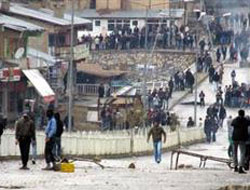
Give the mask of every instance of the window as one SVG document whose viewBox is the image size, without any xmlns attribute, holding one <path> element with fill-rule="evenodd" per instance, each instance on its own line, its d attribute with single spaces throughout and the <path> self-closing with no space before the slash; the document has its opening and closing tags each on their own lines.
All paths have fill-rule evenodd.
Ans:
<svg viewBox="0 0 250 190">
<path fill-rule="evenodd" d="M 123 26 L 122 20 L 117 20 L 116 23 L 116 27 L 118 30 L 122 30 Z"/>
<path fill-rule="evenodd" d="M 132 22 L 133 27 L 134 26 L 138 26 L 138 21 L 136 20 Z"/>
<path fill-rule="evenodd" d="M 109 31 L 113 31 L 115 28 L 115 24 L 114 20 L 108 20 L 108 29 Z"/>
<path fill-rule="evenodd" d="M 90 0 L 90 9 L 96 9 L 96 0 Z"/>
<path fill-rule="evenodd" d="M 16 92 L 9 92 L 9 98 L 8 96 L 9 100 L 9 107 L 8 111 L 10 112 L 14 112 L 15 110 L 16 101 L 15 103 L 16 98 L 15 93 Z"/>
<path fill-rule="evenodd" d="M 49 47 L 54 46 L 55 46 L 55 34 L 49 34 Z"/>
<path fill-rule="evenodd" d="M 57 44 L 58 46 L 62 46 L 66 44 L 66 39 L 64 34 L 58 34 L 57 39 Z"/>
<path fill-rule="evenodd" d="M 3 103 L 2 105 L 3 101 L 3 92 L 0 92 L 0 112 L 3 112 Z"/>
<path fill-rule="evenodd" d="M 130 28 L 130 20 L 124 20 L 123 23 L 124 21 L 124 26 L 123 24 L 124 28 Z"/>
<path fill-rule="evenodd" d="M 99 27 L 100 25 L 101 27 L 101 23 L 100 20 L 96 20 L 95 22 L 95 26 Z"/>
</svg>

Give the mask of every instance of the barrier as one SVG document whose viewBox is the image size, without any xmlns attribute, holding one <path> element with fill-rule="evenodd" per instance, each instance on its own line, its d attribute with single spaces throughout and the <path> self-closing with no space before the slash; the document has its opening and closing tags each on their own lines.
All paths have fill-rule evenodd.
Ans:
<svg viewBox="0 0 250 190">
<path fill-rule="evenodd" d="M 91 132 L 64 133 L 62 136 L 62 144 L 63 154 L 67 155 L 86 156 L 112 156 L 123 155 L 140 154 L 147 153 L 153 150 L 152 142 L 150 139 L 150 144 L 146 142 L 147 137 L 148 129 L 141 129 L 131 136 L 131 131 Z M 187 129 L 185 128 L 179 130 L 175 132 L 167 132 L 167 142 L 163 146 L 164 149 L 180 145 L 191 144 L 204 139 L 203 129 L 195 127 Z M 0 146 L 0 157 L 13 156 L 19 156 L 20 154 L 18 145 L 15 145 L 15 136 L 14 131 L 6 130 L 2 136 L 2 142 Z M 37 155 L 43 155 L 44 151 L 45 141 L 45 136 L 43 132 L 37 132 L 36 138 L 37 138 Z"/>
</svg>

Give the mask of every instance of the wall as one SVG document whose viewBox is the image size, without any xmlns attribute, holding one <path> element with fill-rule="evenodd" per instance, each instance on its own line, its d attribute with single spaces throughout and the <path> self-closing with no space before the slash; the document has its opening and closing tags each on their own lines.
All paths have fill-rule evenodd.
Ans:
<svg viewBox="0 0 250 190">
<path fill-rule="evenodd" d="M 121 8 L 121 1 L 123 0 L 96 0 L 96 8 L 97 12 L 99 10 L 107 10 L 105 9 L 114 10 L 120 10 Z"/>
<path fill-rule="evenodd" d="M 169 8 L 169 0 L 131 0 L 133 1 L 129 0 L 126 0 L 126 4 L 125 2 L 124 5 L 126 8 L 127 9 L 133 9 L 137 10 L 146 9 L 147 7 L 151 9 L 162 9 L 166 8 L 165 9 Z"/>
<path fill-rule="evenodd" d="M 64 133 L 62 137 L 62 143 L 63 153 L 66 155 L 96 156 L 112 156 L 131 155 L 131 150 L 135 154 L 143 154 L 151 152 L 153 148 L 152 142 L 148 143 L 146 141 L 146 135 L 148 131 L 140 131 L 134 135 L 134 142 L 133 151 L 131 148 L 131 136 L 129 131 L 118 131 L 102 133 L 98 132 L 80 133 L 76 133 L 70 134 Z M 167 143 L 163 144 L 163 148 L 169 148 L 180 145 L 186 145 L 190 144 L 195 143 L 204 139 L 204 134 L 202 128 L 196 128 L 186 129 L 187 128 L 179 130 L 179 136 L 177 132 L 167 132 Z M 5 131 L 2 137 L 2 143 L 0 146 L 0 157 L 9 156 L 16 156 L 20 155 L 18 145 L 15 145 L 15 137 L 13 131 Z M 37 151 L 38 155 L 42 155 L 44 151 L 44 141 L 45 137 L 42 131 L 37 134 Z"/>
<path fill-rule="evenodd" d="M 106 66 L 111 69 L 115 69 L 128 70 L 135 71 L 135 66 L 139 65 L 143 65 L 144 63 L 148 63 L 149 59 L 149 54 L 142 50 L 133 50 L 129 51 L 103 51 L 95 52 L 97 51 L 92 52 L 90 59 L 87 61 L 90 63 L 94 63 Z M 152 58 L 150 60 L 150 64 L 156 66 L 161 69 L 162 72 L 165 72 L 165 75 L 172 74 L 177 70 L 183 71 L 184 70 L 194 63 L 195 59 L 194 53 L 190 52 L 170 51 L 163 50 L 161 51 L 155 51 Z"/>
</svg>

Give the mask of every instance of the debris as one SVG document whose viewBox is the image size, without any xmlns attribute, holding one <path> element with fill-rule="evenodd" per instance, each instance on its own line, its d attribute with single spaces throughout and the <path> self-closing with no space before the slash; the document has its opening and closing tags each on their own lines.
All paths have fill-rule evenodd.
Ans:
<svg viewBox="0 0 250 190">
<path fill-rule="evenodd" d="M 132 164 L 129 164 L 128 168 L 131 169 L 135 169 L 136 167 L 134 163 L 130 163 Z"/>
</svg>

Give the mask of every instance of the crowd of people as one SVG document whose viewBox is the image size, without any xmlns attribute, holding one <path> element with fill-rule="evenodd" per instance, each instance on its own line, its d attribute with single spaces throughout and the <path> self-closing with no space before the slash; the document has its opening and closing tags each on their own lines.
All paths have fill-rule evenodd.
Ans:
<svg viewBox="0 0 250 190">
<path fill-rule="evenodd" d="M 22 165 L 21 170 L 29 170 L 28 165 L 29 158 L 30 146 L 32 150 L 32 163 L 36 165 L 36 156 L 37 158 L 36 151 L 36 129 L 35 124 L 32 118 L 26 110 L 21 117 L 16 121 L 15 126 L 15 132 L 16 144 L 19 145 L 21 155 Z M 63 132 L 63 123 L 60 118 L 60 114 L 56 113 L 54 114 L 53 110 L 48 110 L 47 115 L 48 121 L 45 130 L 46 139 L 45 140 L 45 156 L 46 166 L 43 170 L 56 170 L 56 161 L 61 159 L 61 136 Z"/>
<path fill-rule="evenodd" d="M 125 27 L 121 29 L 114 29 L 114 31 L 109 34 L 105 35 L 105 36 L 101 34 L 94 37 L 90 35 L 85 36 L 84 34 L 82 37 L 82 41 L 89 43 L 92 50 L 110 50 L 114 49 L 118 50 L 141 49 L 146 47 L 145 43 L 147 43 L 147 48 L 152 48 L 157 37 L 156 47 L 166 49 L 170 48 L 173 49 L 185 50 L 186 49 L 193 49 L 196 45 L 196 36 L 190 31 L 188 27 L 183 26 L 179 27 L 173 23 L 170 27 L 165 25 L 161 25 L 160 29 L 156 26 L 152 25 L 148 30 L 146 36 L 146 31 L 145 27 L 140 30 L 136 25 L 133 29 L 129 27 Z M 144 37 L 147 36 L 147 39 Z"/>
</svg>

